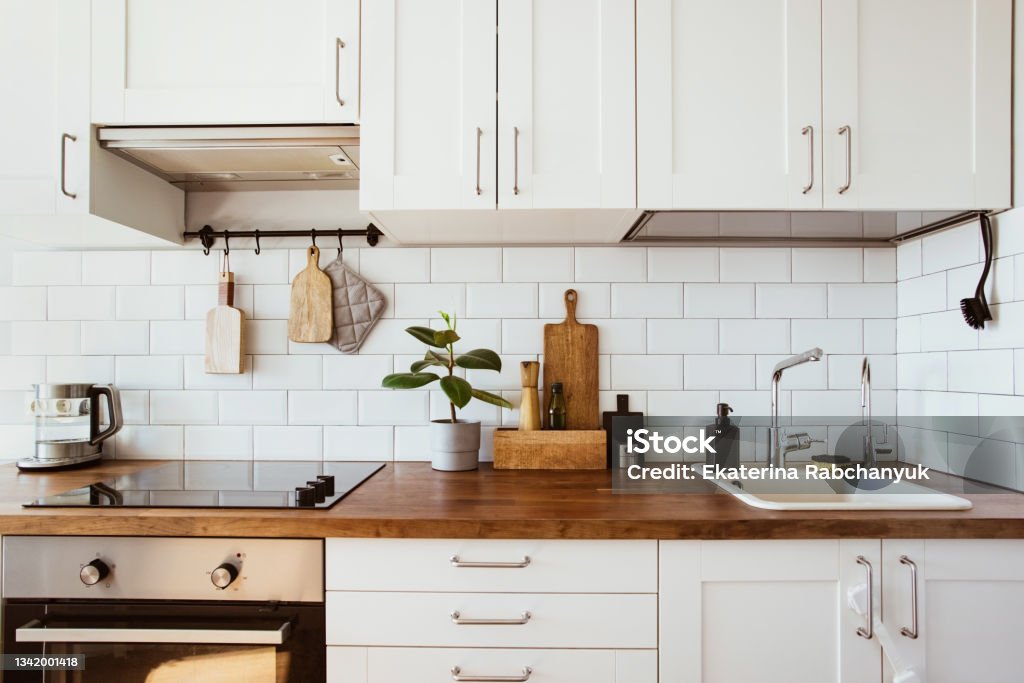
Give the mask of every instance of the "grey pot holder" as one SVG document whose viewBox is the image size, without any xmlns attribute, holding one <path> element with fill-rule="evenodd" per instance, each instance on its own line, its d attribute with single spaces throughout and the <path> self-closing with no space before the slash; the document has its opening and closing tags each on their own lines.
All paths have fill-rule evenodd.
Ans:
<svg viewBox="0 0 1024 683">
<path fill-rule="evenodd" d="M 333 284 L 333 301 L 334 333 L 328 343 L 334 346 L 343 353 L 355 353 L 374 325 L 383 314 L 386 308 L 387 302 L 382 292 L 374 287 L 348 268 L 337 258 L 323 269 Z"/>
</svg>

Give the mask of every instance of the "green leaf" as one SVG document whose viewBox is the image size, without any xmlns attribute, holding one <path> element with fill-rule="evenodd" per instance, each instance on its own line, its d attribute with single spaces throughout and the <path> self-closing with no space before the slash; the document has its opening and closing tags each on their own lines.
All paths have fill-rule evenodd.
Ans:
<svg viewBox="0 0 1024 683">
<path fill-rule="evenodd" d="M 452 343 L 459 341 L 460 337 L 454 330 L 443 330 L 441 331 L 434 332 L 434 342 L 432 346 L 443 348 Z"/>
<path fill-rule="evenodd" d="M 439 379 L 439 376 L 433 373 L 397 373 L 387 375 L 382 381 L 382 388 L 399 389 L 411 389 L 420 387 L 431 383 Z"/>
<path fill-rule="evenodd" d="M 455 363 L 460 367 L 468 369 L 472 369 L 500 371 L 502 366 L 500 358 L 497 353 L 488 349 L 474 349 L 457 357 Z"/>
<path fill-rule="evenodd" d="M 451 327 L 451 320 L 449 316 L 446 312 L 442 311 L 439 310 L 438 312 L 441 317 L 445 322 L 448 326 L 450 330 Z"/>
<path fill-rule="evenodd" d="M 456 407 L 461 408 L 465 407 L 471 399 L 473 394 L 473 390 L 470 384 L 465 380 L 456 376 L 446 376 L 441 378 L 440 385 L 442 389 L 449 399 Z"/>
<path fill-rule="evenodd" d="M 441 365 L 447 368 L 449 361 L 448 355 L 442 355 L 432 350 L 428 349 L 425 354 L 424 360 L 433 360 L 437 362 Z"/>
<path fill-rule="evenodd" d="M 484 391 L 476 389 L 473 389 L 471 393 L 474 398 L 490 404 L 509 409 L 513 408 L 512 404 L 505 399 L 497 395 Z"/>
<path fill-rule="evenodd" d="M 405 329 L 405 331 L 422 343 L 440 348 L 444 348 L 445 344 L 439 344 L 435 343 L 435 331 L 428 327 L 420 326 L 414 326 Z"/>
<path fill-rule="evenodd" d="M 446 368 L 446 364 L 433 359 L 424 359 L 412 363 L 410 367 L 410 372 L 415 373 L 421 372 L 424 368 L 441 366 Z"/>
</svg>

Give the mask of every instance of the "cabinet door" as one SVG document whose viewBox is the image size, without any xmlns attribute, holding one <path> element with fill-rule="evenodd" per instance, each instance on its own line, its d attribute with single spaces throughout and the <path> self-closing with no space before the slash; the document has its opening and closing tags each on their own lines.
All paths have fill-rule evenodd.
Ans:
<svg viewBox="0 0 1024 683">
<path fill-rule="evenodd" d="M 965 681 L 985 681 L 989 683 L 1015 683 L 1021 680 L 1020 649 L 1024 625 L 1024 540 L 883 540 L 884 620 L 902 655 L 928 683 L 961 683 Z M 913 582 L 915 577 L 917 593 L 916 638 L 912 638 L 914 625 Z M 892 681 L 893 673 L 886 664 L 885 681 Z"/>
<path fill-rule="evenodd" d="M 360 200 L 362 210 L 405 209 L 494 209 L 496 204 L 496 3 L 471 0 L 375 0 L 364 5 L 364 123 L 361 128 Z"/>
<path fill-rule="evenodd" d="M 635 208 L 635 17 L 633 0 L 499 0 L 498 172 L 500 208 Z"/>
<path fill-rule="evenodd" d="M 900 0 L 823 0 L 823 98 L 825 158 L 825 208 L 842 209 L 949 209 L 1009 207 L 1010 203 L 1011 65 L 1012 0 Z"/>
<path fill-rule="evenodd" d="M 880 584 L 880 543 L 876 540 L 812 540 L 806 541 L 673 541 L 660 543 L 659 646 L 660 678 L 661 683 L 732 683 L 736 681 L 758 681 L 762 683 L 790 683 L 797 681 L 868 683 L 880 680 L 881 663 L 877 639 L 868 640 L 856 634 L 866 621 L 847 607 L 847 588 L 866 583 L 867 568 L 856 560 L 861 555 L 873 568 L 874 599 L 878 610 Z"/>
<path fill-rule="evenodd" d="M 821 59 L 820 0 L 728 0 L 637 0 L 638 199 L 641 207 L 653 209 L 810 209 L 821 207 Z"/>
<path fill-rule="evenodd" d="M 148 0 L 97 0 L 92 4 L 95 47 L 93 119 L 103 123 L 181 124 L 220 123 L 355 122 L 359 115 L 359 0 L 177 0 L 173 2 L 152 2 Z"/>
</svg>

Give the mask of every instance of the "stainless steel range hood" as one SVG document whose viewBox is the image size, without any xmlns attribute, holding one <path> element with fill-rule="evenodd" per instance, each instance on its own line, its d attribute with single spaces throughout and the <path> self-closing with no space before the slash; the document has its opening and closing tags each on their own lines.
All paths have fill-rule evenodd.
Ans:
<svg viewBox="0 0 1024 683">
<path fill-rule="evenodd" d="M 234 126 L 102 127 L 97 130 L 97 138 L 101 147 L 119 155 L 175 185 L 189 191 L 328 189 L 357 189 L 359 173 L 359 127 L 355 125 L 309 125 L 305 126 Z"/>
</svg>

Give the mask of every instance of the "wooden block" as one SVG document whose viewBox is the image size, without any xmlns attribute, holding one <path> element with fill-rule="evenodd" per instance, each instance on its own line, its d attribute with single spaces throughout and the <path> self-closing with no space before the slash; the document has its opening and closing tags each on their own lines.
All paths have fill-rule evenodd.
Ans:
<svg viewBox="0 0 1024 683">
<path fill-rule="evenodd" d="M 604 430 L 559 430 L 523 431 L 512 429 L 497 429 L 494 435 L 494 469 L 606 469 L 606 434 Z"/>
<path fill-rule="evenodd" d="M 288 325 L 288 336 L 291 341 L 303 343 L 328 342 L 333 332 L 333 302 L 331 279 L 319 269 L 319 250 L 315 245 L 307 249 L 307 267 L 296 276 L 292 284 Z"/>
<path fill-rule="evenodd" d="M 578 323 L 575 316 L 578 294 L 574 289 L 565 291 L 566 321 L 556 324 L 545 324 L 544 329 L 544 406 L 544 425 L 549 426 L 547 411 L 550 404 L 552 383 L 562 383 L 566 403 L 566 430 L 591 430 L 600 429 L 598 363 L 598 330 L 595 325 Z"/>
</svg>

